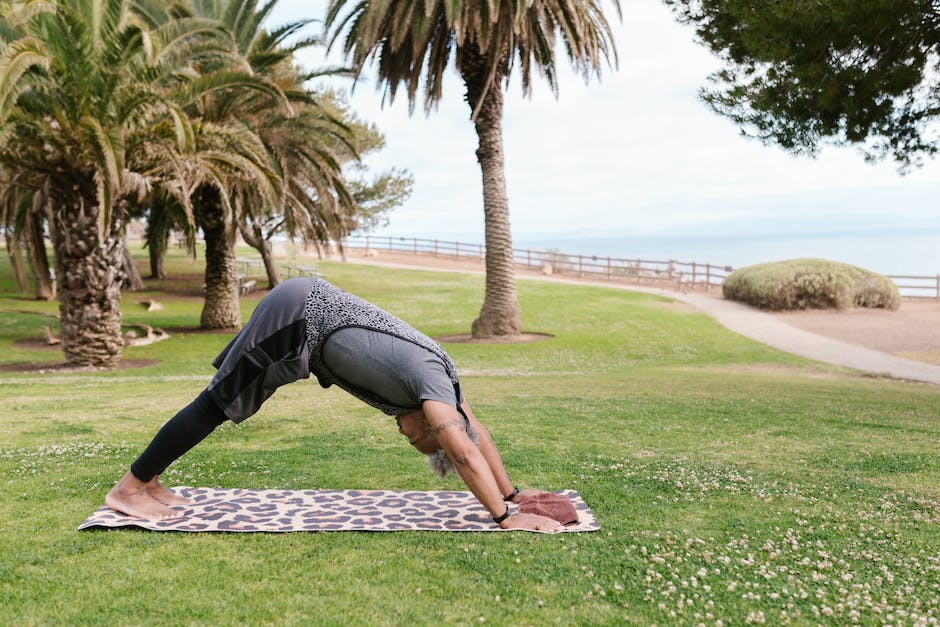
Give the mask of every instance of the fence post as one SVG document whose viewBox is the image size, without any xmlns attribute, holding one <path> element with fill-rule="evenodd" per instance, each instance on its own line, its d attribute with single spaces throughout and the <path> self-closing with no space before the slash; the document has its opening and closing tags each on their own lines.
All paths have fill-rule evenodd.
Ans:
<svg viewBox="0 0 940 627">
<path fill-rule="evenodd" d="M 695 290 L 696 282 L 696 277 L 697 265 L 695 261 L 693 261 L 692 264 L 692 284 L 691 288 L 693 292 Z"/>
<path fill-rule="evenodd" d="M 458 241 L 456 242 L 455 243 L 455 258 L 459 260 L 460 254 L 460 242 Z"/>
<path fill-rule="evenodd" d="M 712 286 L 711 279 L 711 264 L 707 262 L 706 267 L 706 291 L 710 291 Z"/>
<path fill-rule="evenodd" d="M 388 251 L 391 253 L 393 250 L 393 240 L 392 236 L 388 236 Z"/>
<path fill-rule="evenodd" d="M 418 251 L 418 247 L 417 238 L 413 238 L 413 247 L 414 253 L 417 257 Z"/>
<path fill-rule="evenodd" d="M 936 283 L 935 300 L 940 300 L 940 275 L 939 273 L 936 277 Z"/>
<path fill-rule="evenodd" d="M 583 256 L 579 254 L 578 257 L 578 266 L 579 278 L 583 278 Z"/>
<path fill-rule="evenodd" d="M 607 277 L 609 281 L 612 277 L 611 257 L 609 255 L 607 258 Z"/>
</svg>

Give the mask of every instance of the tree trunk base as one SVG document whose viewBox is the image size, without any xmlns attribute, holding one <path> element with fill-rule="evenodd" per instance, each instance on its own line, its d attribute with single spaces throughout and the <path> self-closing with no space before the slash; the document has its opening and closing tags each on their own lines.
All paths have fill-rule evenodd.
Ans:
<svg viewBox="0 0 940 627">
<path fill-rule="evenodd" d="M 496 312 L 488 311 L 485 305 L 479 317 L 472 322 L 471 333 L 474 338 L 479 339 L 503 336 L 516 336 L 521 335 L 521 307 L 517 304 L 513 305 L 505 304 Z"/>
</svg>

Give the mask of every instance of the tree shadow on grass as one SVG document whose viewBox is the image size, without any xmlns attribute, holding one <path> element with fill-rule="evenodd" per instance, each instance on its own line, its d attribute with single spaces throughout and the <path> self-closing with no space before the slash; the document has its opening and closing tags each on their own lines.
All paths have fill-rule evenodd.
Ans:
<svg viewBox="0 0 940 627">
<path fill-rule="evenodd" d="M 91 366 L 77 366 L 64 362 L 26 362 L 0 365 L 0 372 L 15 373 L 54 374 L 88 372 L 104 372 L 108 371 L 141 368 L 160 364 L 162 360 L 148 359 L 122 359 L 115 368 L 103 368 Z"/>
<path fill-rule="evenodd" d="M 527 333 L 525 332 L 517 335 L 507 336 L 496 336 L 484 338 L 475 338 L 470 334 L 461 334 L 457 335 L 441 336 L 434 338 L 437 342 L 448 343 L 489 344 L 513 344 L 528 343 L 546 340 L 553 338 L 554 336 L 550 334 L 540 333 Z"/>
</svg>

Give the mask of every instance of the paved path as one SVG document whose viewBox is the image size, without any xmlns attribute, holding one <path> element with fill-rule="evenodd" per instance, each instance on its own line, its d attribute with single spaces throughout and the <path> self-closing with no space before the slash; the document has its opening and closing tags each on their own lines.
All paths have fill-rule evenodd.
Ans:
<svg viewBox="0 0 940 627">
<path fill-rule="evenodd" d="M 643 292 L 672 298 L 689 304 L 714 318 L 725 327 L 746 337 L 786 352 L 823 362 L 900 379 L 924 382 L 940 385 L 940 366 L 904 358 L 829 338 L 788 325 L 772 315 L 743 304 L 699 293 L 686 293 L 658 288 L 538 276 L 519 275 L 523 278 L 580 285 L 589 285 Z M 479 274 L 483 272 L 448 268 L 434 268 L 428 265 L 394 263 L 372 259 L 350 258 L 350 262 L 426 270 L 469 272 Z"/>
<path fill-rule="evenodd" d="M 743 304 L 706 295 L 693 293 L 685 294 L 663 290 L 649 290 L 638 288 L 642 291 L 661 294 L 687 303 L 715 318 L 723 326 L 746 337 L 784 351 L 812 359 L 876 374 L 902 379 L 925 382 L 940 385 L 940 366 L 897 356 L 837 340 L 799 329 L 783 322 L 773 316 Z"/>
</svg>

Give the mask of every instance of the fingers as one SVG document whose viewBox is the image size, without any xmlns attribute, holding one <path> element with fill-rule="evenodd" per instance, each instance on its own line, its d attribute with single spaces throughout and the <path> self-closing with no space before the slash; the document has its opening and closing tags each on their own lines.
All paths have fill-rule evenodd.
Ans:
<svg viewBox="0 0 940 627">
<path fill-rule="evenodd" d="M 550 518 L 545 517 L 532 514 L 517 514 L 512 517 L 512 522 L 511 527 L 531 530 L 546 533 L 554 533 L 562 531 L 564 528 L 560 523 Z"/>
</svg>

